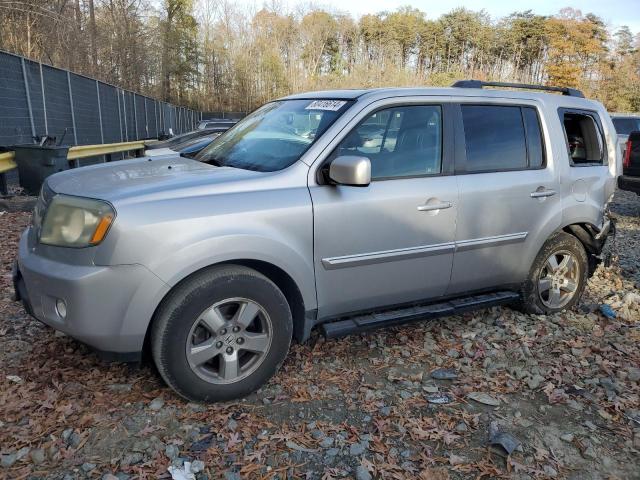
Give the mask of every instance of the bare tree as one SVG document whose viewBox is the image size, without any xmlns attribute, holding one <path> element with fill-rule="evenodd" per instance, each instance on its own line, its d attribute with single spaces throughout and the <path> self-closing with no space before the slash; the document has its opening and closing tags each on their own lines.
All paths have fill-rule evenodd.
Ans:
<svg viewBox="0 0 640 480">
<path fill-rule="evenodd" d="M 271 0 L 256 11 L 228 0 L 0 0 L 0 48 L 93 76 L 124 87 L 205 110 L 250 110 L 264 102 L 292 92 L 314 89 L 398 85 L 446 85 L 459 78 L 471 78 L 550 83 L 579 87 L 611 108 L 627 110 L 640 107 L 640 56 L 637 36 L 626 26 L 610 33 L 600 18 L 574 9 L 564 9 L 554 16 L 540 16 L 531 11 L 517 12 L 500 19 L 493 19 L 486 13 L 457 8 L 435 19 L 427 19 L 423 11 L 406 7 L 396 10 L 365 15 L 356 21 L 348 15 L 301 5 L 289 10 L 281 0 Z"/>
</svg>

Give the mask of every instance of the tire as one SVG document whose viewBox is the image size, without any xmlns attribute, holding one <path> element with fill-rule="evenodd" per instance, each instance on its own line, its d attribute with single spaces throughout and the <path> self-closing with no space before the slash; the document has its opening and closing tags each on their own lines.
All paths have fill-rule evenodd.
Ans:
<svg viewBox="0 0 640 480">
<path fill-rule="evenodd" d="M 562 232 L 553 236 L 546 241 L 533 263 L 528 277 L 523 287 L 521 308 L 525 313 L 542 314 L 551 314 L 573 308 L 579 301 L 586 285 L 588 277 L 588 259 L 586 251 L 580 241 L 575 236 Z M 555 264 L 560 268 L 554 271 Z"/>
<path fill-rule="evenodd" d="M 274 375 L 286 357 L 292 337 L 292 315 L 286 298 L 277 286 L 265 276 L 250 268 L 233 265 L 225 265 L 200 271 L 177 285 L 162 302 L 154 318 L 151 333 L 151 348 L 154 361 L 163 380 L 180 395 L 190 401 L 203 402 L 218 402 L 241 398 L 256 390 Z"/>
</svg>

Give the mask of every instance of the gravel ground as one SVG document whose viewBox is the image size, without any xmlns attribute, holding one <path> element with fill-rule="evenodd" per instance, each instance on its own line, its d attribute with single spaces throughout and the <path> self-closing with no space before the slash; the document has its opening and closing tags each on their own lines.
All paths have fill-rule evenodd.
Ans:
<svg viewBox="0 0 640 480">
<path fill-rule="evenodd" d="M 281 371 L 265 388 L 241 402 L 207 406 L 186 403 L 164 386 L 152 366 L 136 367 L 103 363 L 86 347 L 29 318 L 12 299 L 10 271 L 19 233 L 29 221 L 29 213 L 0 211 L 0 478 L 120 479 L 171 478 L 168 468 L 183 468 L 189 462 L 196 479 L 285 478 L 333 479 L 406 478 L 430 479 L 489 478 L 640 478 L 640 293 L 640 199 L 620 191 L 613 209 L 618 217 L 619 235 L 613 249 L 620 259 L 610 267 L 597 270 L 578 309 L 551 317 L 524 315 L 507 308 L 497 308 L 331 341 L 315 336 L 306 345 L 294 345 Z M 617 317 L 609 320 L 600 310 L 602 304 L 610 305 Z"/>
</svg>

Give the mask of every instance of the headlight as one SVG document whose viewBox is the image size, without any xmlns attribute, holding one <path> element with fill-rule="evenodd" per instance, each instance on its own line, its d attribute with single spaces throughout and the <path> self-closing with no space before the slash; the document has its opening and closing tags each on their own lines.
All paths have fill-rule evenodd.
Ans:
<svg viewBox="0 0 640 480">
<path fill-rule="evenodd" d="M 115 217 L 115 212 L 111 205 L 99 200 L 62 195 L 56 195 L 47 209 L 43 223 L 40 238 L 40 242 L 44 244 L 67 247 L 74 247 L 78 248 L 96 245 L 102 241 Z"/>
</svg>

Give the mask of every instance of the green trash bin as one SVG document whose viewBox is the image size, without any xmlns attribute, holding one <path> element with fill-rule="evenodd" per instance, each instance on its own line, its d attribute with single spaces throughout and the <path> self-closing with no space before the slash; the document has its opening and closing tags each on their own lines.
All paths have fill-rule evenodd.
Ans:
<svg viewBox="0 0 640 480">
<path fill-rule="evenodd" d="M 49 176 L 53 174 L 70 168 L 67 158 L 69 147 L 53 146 L 25 145 L 18 145 L 13 148 L 15 152 L 15 161 L 17 165 L 20 185 L 29 195 L 38 195 L 41 187 L 45 179 Z"/>
</svg>

